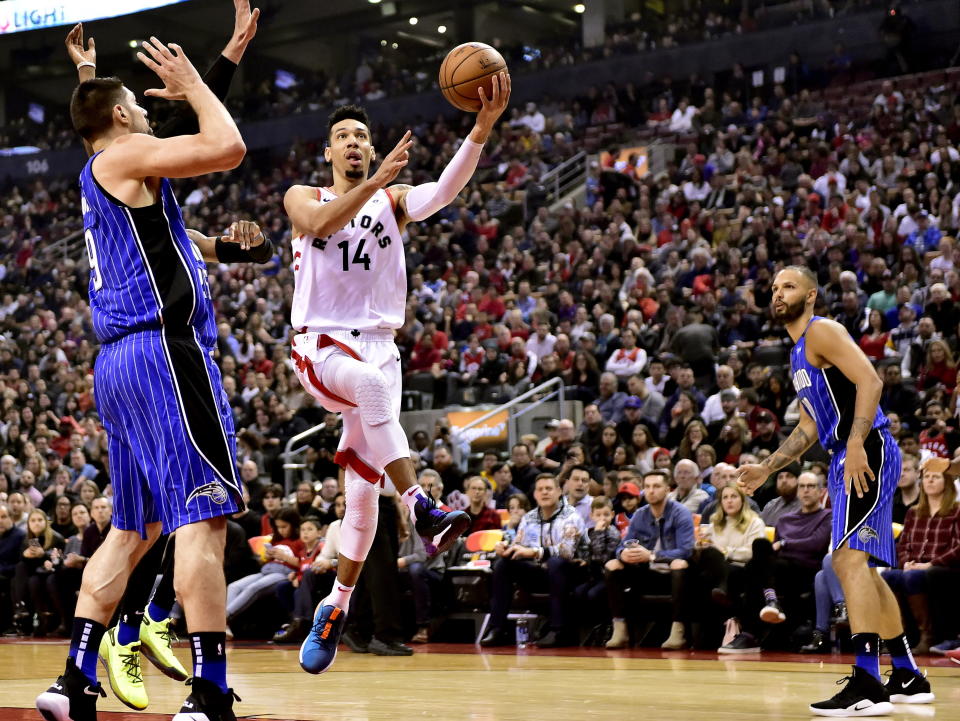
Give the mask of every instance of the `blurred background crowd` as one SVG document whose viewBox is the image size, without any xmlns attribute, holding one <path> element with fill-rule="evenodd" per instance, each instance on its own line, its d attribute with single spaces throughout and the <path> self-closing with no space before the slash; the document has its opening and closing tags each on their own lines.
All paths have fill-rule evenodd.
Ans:
<svg viewBox="0 0 960 721">
<path fill-rule="evenodd" d="M 489 615 L 481 641 L 489 645 L 515 642 L 509 627 L 518 608 L 540 619 L 541 645 L 647 643 L 718 648 L 727 653 L 786 647 L 823 653 L 845 621 L 843 599 L 829 565 L 829 511 L 824 505 L 825 455 L 782 471 L 750 499 L 734 486 L 736 464 L 766 457 L 785 438 L 798 413 L 788 370 L 789 338 L 770 319 L 771 279 L 784 264 L 806 264 L 821 280 L 817 312 L 840 321 L 874 363 L 884 382 L 882 403 L 906 459 L 897 502 L 901 567 L 884 573 L 899 595 L 921 650 L 955 650 L 960 626 L 950 603 L 960 584 L 960 516 L 953 477 L 920 471 L 925 455 L 952 457 L 957 449 L 960 334 L 960 70 L 865 64 L 838 45 L 828 64 L 809 68 L 797 52 L 784 57 L 785 76 L 757 87 L 739 64 L 708 77 L 645 77 L 624 85 L 599 84 L 581 95 L 520 104 L 489 140 L 475 178 L 453 205 L 405 233 L 409 294 L 406 323 L 398 333 L 411 409 L 502 403 L 557 377 L 583 409 L 575 418 L 558 418 L 514 446 L 479 454 L 443 421 L 410 437 L 423 484 L 444 504 L 470 510 L 474 530 L 499 532 L 429 560 L 401 519 L 390 524 L 390 582 L 410 612 L 371 597 L 373 628 L 353 628 L 350 642 L 366 651 L 374 639 L 429 641 L 457 610 Z M 97 351 L 86 297 L 87 263 L 47 249 L 82 226 L 75 177 L 47 178 L 4 185 L 0 231 L 0 631 L 51 634 L 69 622 L 81 568 L 109 527 L 111 491 L 105 439 L 94 402 L 92 367 Z M 230 612 L 235 631 L 293 641 L 305 630 L 302 610 L 331 581 L 343 501 L 333 460 L 338 423 L 301 390 L 289 360 L 292 259 L 282 196 L 290 184 L 329 185 L 319 135 L 278 152 L 257 150 L 234 172 L 176 183 L 187 226 L 215 234 L 240 217 L 256 220 L 278 249 L 267 266 L 210 265 L 209 280 L 219 319 L 218 359 L 236 422 L 241 468 L 252 508 L 237 519 L 227 578 L 236 582 L 260 571 L 248 540 L 268 536 L 292 549 L 276 587 Z M 811 0 L 780 16 L 704 0 L 650 23 L 643 16 L 608 31 L 608 44 L 588 50 L 562 42 L 521 63 L 522 48 L 504 48 L 509 63 L 532 73 L 544 68 L 825 17 L 878 4 Z M 413 92 L 432 92 L 431 64 L 370 61 L 345 78 L 309 77 L 287 92 L 250 75 L 230 106 L 241 118 L 255 119 Z M 473 120 L 453 114 L 411 122 L 417 144 L 398 182 L 415 184 L 438 177 Z M 542 176 L 583 149 L 591 154 L 581 195 L 547 206 Z M 282 452 L 289 438 L 323 421 L 327 428 L 309 441 L 307 482 L 285 489 Z M 76 143 L 71 130 L 53 121 L 47 129 L 20 121 L 2 130 L 7 143 L 62 148 Z M 656 146 L 670 148 L 654 171 L 640 151 Z M 390 145 L 403 128 L 378 127 L 374 137 Z M 250 614 L 253 603 L 271 604 L 269 614 Z"/>
</svg>

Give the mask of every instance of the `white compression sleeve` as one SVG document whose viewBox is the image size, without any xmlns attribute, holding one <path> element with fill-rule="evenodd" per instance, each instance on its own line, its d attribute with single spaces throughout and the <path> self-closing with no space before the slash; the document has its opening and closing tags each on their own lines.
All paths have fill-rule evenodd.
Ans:
<svg viewBox="0 0 960 721">
<path fill-rule="evenodd" d="M 467 138 L 463 142 L 437 181 L 416 186 L 410 189 L 406 195 L 406 211 L 409 218 L 415 221 L 424 220 L 452 202 L 469 181 L 475 171 L 484 144 L 476 143 Z"/>
</svg>

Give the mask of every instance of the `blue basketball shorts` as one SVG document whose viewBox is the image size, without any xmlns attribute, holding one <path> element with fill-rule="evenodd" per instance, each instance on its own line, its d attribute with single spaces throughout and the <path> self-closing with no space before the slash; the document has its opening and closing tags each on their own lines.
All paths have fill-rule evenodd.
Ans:
<svg viewBox="0 0 960 721">
<path fill-rule="evenodd" d="M 864 551 L 870 555 L 870 565 L 896 567 L 896 553 L 892 522 L 893 497 L 901 474 L 901 454 L 898 444 L 886 429 L 880 430 L 873 429 L 868 435 L 864 443 L 869 468 L 875 476 L 875 480 L 869 481 L 868 490 L 861 499 L 853 488 L 848 496 L 845 489 L 843 467 L 846 454 L 845 447 L 833 454 L 829 468 L 828 487 L 833 515 L 832 536 L 832 551 L 846 545 L 853 549 Z"/>
<path fill-rule="evenodd" d="M 108 437 L 109 469 L 114 495 L 112 524 L 122 530 L 137 530 L 145 538 L 147 524 L 160 521 L 165 535 L 183 525 L 233 513 L 244 508 L 237 470 L 234 422 L 211 351 L 189 336 L 168 337 L 161 331 L 144 331 L 131 334 L 102 346 L 94 366 L 94 391 L 97 408 Z"/>
</svg>

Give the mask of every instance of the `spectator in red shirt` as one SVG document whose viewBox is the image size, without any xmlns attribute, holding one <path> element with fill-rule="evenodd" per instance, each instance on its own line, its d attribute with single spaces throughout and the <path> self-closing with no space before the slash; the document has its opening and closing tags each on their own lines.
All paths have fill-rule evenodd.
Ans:
<svg viewBox="0 0 960 721">
<path fill-rule="evenodd" d="M 433 344 L 436 349 L 442 353 L 449 347 L 449 339 L 446 333 L 442 330 L 438 329 L 436 321 L 432 316 L 424 319 L 424 326 L 423 335 L 431 334 L 433 338 Z"/>
<path fill-rule="evenodd" d="M 468 340 L 468 345 L 461 354 L 459 371 L 460 370 L 462 380 L 466 382 L 472 382 L 483 363 L 485 355 L 484 350 L 480 345 L 479 340 L 476 334 L 472 334 Z"/>
<path fill-rule="evenodd" d="M 266 350 L 262 343 L 257 343 L 254 347 L 253 357 L 246 365 L 246 372 L 251 370 L 255 373 L 262 373 L 269 378 L 271 378 L 274 365 L 273 361 L 268 358 L 266 354 Z"/>
<path fill-rule="evenodd" d="M 561 372 L 567 372 L 572 368 L 575 357 L 575 353 L 571 349 L 569 336 L 564 333 L 557 333 L 553 351 L 558 360 L 558 366 Z"/>
<path fill-rule="evenodd" d="M 471 523 L 466 534 L 484 530 L 499 530 L 502 526 L 500 515 L 495 509 L 488 506 L 486 501 L 488 494 L 492 489 L 490 482 L 480 476 L 474 476 L 465 481 L 465 491 L 470 504 L 466 511 L 471 519 Z"/>
<path fill-rule="evenodd" d="M 933 458 L 924 463 L 919 503 L 907 511 L 903 531 L 897 543 L 898 568 L 883 570 L 883 577 L 900 598 L 906 598 L 908 608 L 903 610 L 904 615 L 912 615 L 921 634 L 920 642 L 913 647 L 914 653 L 927 653 L 931 645 L 954 637 L 957 632 L 955 613 L 955 599 L 950 591 L 960 579 L 960 512 L 954 478 L 948 471 L 949 459 Z"/>
<path fill-rule="evenodd" d="M 495 287 L 490 287 L 484 296 L 480 300 L 477 306 L 479 311 L 487 313 L 488 317 L 498 320 L 502 318 L 506 312 L 506 306 Z"/>
<path fill-rule="evenodd" d="M 528 178 L 528 168 L 517 158 L 513 158 L 510 162 L 505 178 L 508 188 L 512 190 L 522 187 L 526 182 Z"/>
<path fill-rule="evenodd" d="M 493 337 L 494 332 L 494 328 L 488 321 L 487 313 L 478 310 L 476 316 L 476 322 L 474 326 L 474 333 L 481 342 Z"/>
<path fill-rule="evenodd" d="M 424 333 L 412 351 L 407 367 L 407 373 L 425 372 L 429 372 L 434 365 L 442 362 L 442 355 L 440 351 L 434 347 L 434 339 L 432 334 Z"/>
<path fill-rule="evenodd" d="M 951 352 L 947 343 L 941 340 L 933 340 L 927 345 L 925 361 L 921 366 L 918 374 L 917 389 L 923 391 L 931 389 L 939 384 L 943 386 L 946 395 L 952 395 L 956 384 L 957 376 L 957 369 Z"/>
<path fill-rule="evenodd" d="M 640 504 L 641 496 L 641 491 L 638 485 L 632 481 L 627 481 L 619 485 L 616 499 L 622 510 L 615 517 L 614 522 L 619 532 L 623 535 L 629 526 L 631 518 Z M 622 474 L 624 469 L 620 469 Z"/>
<path fill-rule="evenodd" d="M 847 215 L 848 207 L 844 201 L 843 196 L 838 193 L 834 193 L 829 200 L 829 207 L 823 215 L 821 223 L 821 227 L 825 230 L 832 233 L 845 222 Z"/>
<path fill-rule="evenodd" d="M 884 315 L 877 309 L 872 309 L 869 314 L 869 325 L 867 331 L 859 338 L 859 345 L 869 359 L 879 361 L 886 357 L 887 344 L 889 340 L 890 334 L 886 329 L 886 321 Z"/>
<path fill-rule="evenodd" d="M 759 401 L 759 397 L 756 390 L 752 388 L 747 388 L 742 390 L 739 399 L 739 409 L 741 417 L 745 418 L 752 436 L 756 436 L 759 431 L 759 417 L 764 414 L 769 415 L 773 417 L 774 427 L 775 433 L 780 430 L 778 421 L 775 414 L 765 408 L 758 405 Z"/>
<path fill-rule="evenodd" d="M 952 419 L 947 416 L 943 404 L 935 399 L 927 402 L 925 409 L 927 426 L 919 435 L 919 443 L 921 449 L 941 458 L 951 458 L 951 449 L 957 447 L 957 439 L 956 428 L 949 423 Z"/>
</svg>

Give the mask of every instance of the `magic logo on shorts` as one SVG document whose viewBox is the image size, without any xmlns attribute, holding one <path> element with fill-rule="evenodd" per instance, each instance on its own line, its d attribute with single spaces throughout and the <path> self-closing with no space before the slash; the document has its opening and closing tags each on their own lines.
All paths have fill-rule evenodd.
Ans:
<svg viewBox="0 0 960 721">
<path fill-rule="evenodd" d="M 864 526 L 858 531 L 857 536 L 861 542 L 866 543 L 872 540 L 879 540 L 879 535 L 876 530 L 868 526 Z"/>
<path fill-rule="evenodd" d="M 202 496 L 209 497 L 215 503 L 222 505 L 227 501 L 228 497 L 226 490 L 218 483 L 214 482 L 210 482 L 199 487 L 193 490 L 186 500 L 186 504 Z"/>
</svg>

